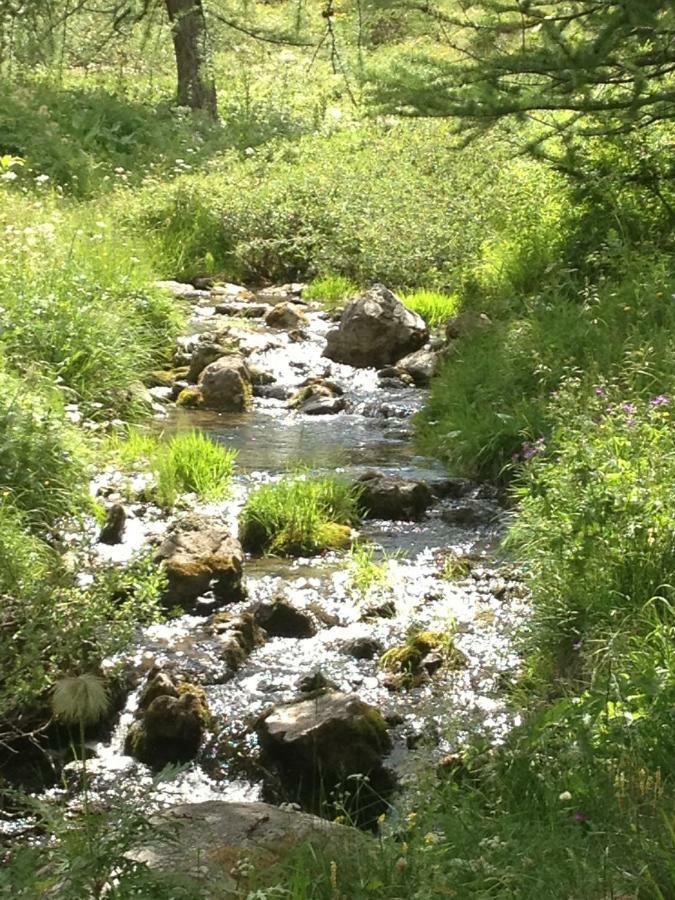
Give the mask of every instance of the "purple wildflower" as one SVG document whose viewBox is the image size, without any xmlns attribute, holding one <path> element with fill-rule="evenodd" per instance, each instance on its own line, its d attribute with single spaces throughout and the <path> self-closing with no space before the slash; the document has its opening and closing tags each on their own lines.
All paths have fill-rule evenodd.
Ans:
<svg viewBox="0 0 675 900">
<path fill-rule="evenodd" d="M 627 427 L 631 428 L 635 427 L 637 423 L 635 419 L 631 417 L 631 418 L 627 419 L 625 423 Z"/>
<path fill-rule="evenodd" d="M 596 396 L 600 397 L 604 397 L 605 395 L 605 389 L 601 386 L 596 386 L 595 388 L 595 392 Z"/>
<path fill-rule="evenodd" d="M 574 821 L 579 824 L 585 824 L 587 821 L 587 817 L 582 811 L 577 811 L 573 817 Z"/>
<path fill-rule="evenodd" d="M 662 406 L 666 406 L 670 404 L 670 399 L 665 395 L 660 395 L 653 397 L 650 401 L 650 406 L 653 408 L 657 408 Z"/>
<path fill-rule="evenodd" d="M 623 403 L 621 407 L 622 411 L 628 414 L 634 414 L 637 410 L 636 406 L 633 403 L 627 402 Z"/>
</svg>

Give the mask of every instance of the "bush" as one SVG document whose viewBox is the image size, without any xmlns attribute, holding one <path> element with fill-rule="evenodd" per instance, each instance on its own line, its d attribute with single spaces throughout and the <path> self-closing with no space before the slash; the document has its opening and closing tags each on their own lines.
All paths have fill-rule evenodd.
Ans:
<svg viewBox="0 0 675 900">
<path fill-rule="evenodd" d="M 168 185 L 154 182 L 133 198 L 131 210 L 122 210 L 142 232 L 154 234 L 167 273 L 185 277 L 209 271 L 248 282 L 305 280 L 328 272 L 362 285 L 379 281 L 402 288 L 420 287 L 461 292 L 477 288 L 504 293 L 535 282 L 557 257 L 566 234 L 565 184 L 537 164 L 512 159 L 507 145 L 493 138 L 480 148 L 461 149 L 446 123 L 418 122 L 387 127 L 371 125 L 275 145 L 243 162 L 228 156 L 206 173 L 185 175 Z"/>
<path fill-rule="evenodd" d="M 242 545 L 251 552 L 268 552 L 281 555 L 299 555 L 348 546 L 351 538 L 351 525 L 358 522 L 357 493 L 352 485 L 341 478 L 297 475 L 285 478 L 276 483 L 265 485 L 253 492 L 247 500 L 240 517 L 240 530 Z"/>
<path fill-rule="evenodd" d="M 147 290 L 153 275 L 145 253 L 105 219 L 98 219 L 91 212 L 71 215 L 64 203 L 29 201 L 14 198 L 0 186 L 4 202 L 0 210 L 0 228 L 4 229 L 0 258 L 0 302 L 6 322 L 0 337 L 0 346 L 12 367 L 24 374 L 34 368 L 68 391 L 68 400 L 85 404 L 88 414 L 109 418 L 120 412 L 129 415 L 138 408 L 140 380 L 164 358 L 183 321 L 175 300 L 162 293 Z"/>
<path fill-rule="evenodd" d="M 206 435 L 196 432 L 178 435 L 159 448 L 153 464 L 157 479 L 157 495 L 163 505 L 172 506 L 180 492 L 191 492 L 208 501 L 219 500 L 229 493 L 237 451 L 225 448 L 215 443 Z"/>
</svg>

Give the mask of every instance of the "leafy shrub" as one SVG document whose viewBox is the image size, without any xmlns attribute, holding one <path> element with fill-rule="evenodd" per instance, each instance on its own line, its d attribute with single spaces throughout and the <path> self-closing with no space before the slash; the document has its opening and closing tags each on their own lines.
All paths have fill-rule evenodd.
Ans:
<svg viewBox="0 0 675 900">
<path fill-rule="evenodd" d="M 87 501 L 87 470 L 88 452 L 81 435 L 76 428 L 67 421 L 58 395 L 53 390 L 39 392 L 31 388 L 31 382 L 0 372 L 0 489 L 37 524 L 49 523 L 59 516 L 82 509 Z"/>
<path fill-rule="evenodd" d="M 435 327 L 442 326 L 458 312 L 459 298 L 455 295 L 447 295 L 435 292 L 421 290 L 408 294 L 404 294 L 401 298 L 407 307 L 421 316 L 429 327 Z"/>
<path fill-rule="evenodd" d="M 278 482 L 262 486 L 249 496 L 240 516 L 240 533 L 244 547 L 253 552 L 267 552 L 283 555 L 297 555 L 342 547 L 349 544 L 351 536 L 351 525 L 358 521 L 357 498 L 356 491 L 350 483 L 340 478 L 296 475 L 287 477 Z"/>
<path fill-rule="evenodd" d="M 242 162 L 227 156 L 207 173 L 185 175 L 168 186 L 153 182 L 121 210 L 145 233 L 153 233 L 167 273 L 188 276 L 207 270 L 248 281 L 307 279 L 328 272 L 361 284 L 379 281 L 403 288 L 422 287 L 460 292 L 473 288 L 504 291 L 535 283 L 548 265 L 556 260 L 567 230 L 561 220 L 566 214 L 564 183 L 536 164 L 512 160 L 507 145 L 493 139 L 480 148 L 461 149 L 445 123 L 419 122 L 389 128 L 371 125 L 275 145 L 265 154 Z"/>
<path fill-rule="evenodd" d="M 228 493 L 233 472 L 237 451 L 225 448 L 215 443 L 206 435 L 196 432 L 177 435 L 164 446 L 160 445 L 153 464 L 157 478 L 157 495 L 162 504 L 169 506 L 174 505 L 178 492 L 193 492 L 205 500 L 219 500 Z"/>
</svg>

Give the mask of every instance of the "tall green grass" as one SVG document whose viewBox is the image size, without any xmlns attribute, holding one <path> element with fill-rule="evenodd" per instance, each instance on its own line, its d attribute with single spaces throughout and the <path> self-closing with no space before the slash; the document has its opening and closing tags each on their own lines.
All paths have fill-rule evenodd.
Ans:
<svg viewBox="0 0 675 900">
<path fill-rule="evenodd" d="M 403 302 L 407 307 L 421 316 L 429 327 L 434 328 L 443 326 L 457 313 L 460 301 L 458 295 L 449 295 L 431 291 L 420 290 L 412 293 L 403 294 L 401 298 Z"/>
<path fill-rule="evenodd" d="M 550 283 L 536 295 L 511 302 L 510 309 L 498 309 L 492 325 L 463 336 L 432 385 L 429 403 L 416 423 L 420 448 L 445 460 L 451 471 L 472 477 L 497 479 L 507 476 L 512 457 L 521 453 L 522 444 L 548 434 L 552 425 L 550 399 L 565 377 L 578 372 L 589 387 L 602 379 L 620 379 L 629 393 L 646 396 L 675 388 L 675 347 L 669 337 L 675 324 L 675 309 L 668 299 L 675 289 L 668 253 L 645 254 L 628 252 L 611 277 L 598 277 L 595 282 L 552 274 Z"/>
<path fill-rule="evenodd" d="M 240 516 L 240 530 L 242 543 L 247 550 L 283 555 L 300 555 L 348 546 L 351 538 L 351 526 L 358 521 L 357 493 L 352 485 L 344 479 L 333 477 L 294 475 L 277 482 L 260 487 L 249 496 Z"/>
<path fill-rule="evenodd" d="M 153 464 L 157 480 L 157 497 L 163 505 L 172 506 L 180 493 L 189 492 L 197 494 L 202 500 L 213 501 L 221 499 L 229 493 L 237 451 L 217 445 L 207 436 L 197 431 L 178 435 L 170 440 L 166 445 L 160 445 Z"/>
<path fill-rule="evenodd" d="M 174 299 L 149 288 L 153 275 L 152 263 L 141 241 L 131 242 L 101 210 L 76 210 L 55 198 L 28 200 L 1 187 L 0 226 L 4 233 L 0 251 L 0 301 L 4 323 L 0 339 L 0 347 L 10 366 L 23 374 L 34 368 L 64 390 L 68 401 L 84 404 L 88 415 L 106 419 L 120 414 L 132 415 L 142 401 L 142 378 L 163 360 L 182 323 L 182 312 Z"/>
<path fill-rule="evenodd" d="M 334 310 L 340 308 L 345 302 L 358 293 L 359 289 L 358 285 L 350 279 L 339 275 L 324 275 L 313 279 L 303 292 L 303 299 L 320 302 L 327 310 Z"/>
<path fill-rule="evenodd" d="M 61 516 L 82 510 L 88 503 L 87 478 L 92 456 L 79 430 L 67 421 L 59 394 L 50 384 L 45 385 L 38 379 L 30 380 L 0 372 L 0 492 L 26 513 L 35 525 L 45 526 Z"/>
</svg>

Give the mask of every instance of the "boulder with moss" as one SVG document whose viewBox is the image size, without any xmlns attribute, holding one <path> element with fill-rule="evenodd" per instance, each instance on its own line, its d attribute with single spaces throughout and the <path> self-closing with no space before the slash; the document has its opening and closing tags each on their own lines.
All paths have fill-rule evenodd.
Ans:
<svg viewBox="0 0 675 900">
<path fill-rule="evenodd" d="M 219 643 L 221 656 L 233 671 L 240 667 L 254 649 L 264 644 L 267 634 L 253 614 L 249 613 L 238 615 L 233 615 L 226 613 L 218 613 L 209 621 L 209 630 Z"/>
<path fill-rule="evenodd" d="M 192 609 L 199 598 L 211 590 L 217 602 L 224 603 L 235 602 L 244 598 L 245 592 L 243 581 L 243 552 L 240 542 L 232 536 L 220 520 L 196 515 L 189 515 L 177 521 L 168 534 L 156 553 L 156 560 L 164 563 L 168 577 L 167 606 L 179 605 L 185 609 Z"/>
<path fill-rule="evenodd" d="M 267 765 L 276 770 L 284 791 L 308 809 L 319 809 L 323 798 L 347 779 L 362 776 L 362 808 L 356 811 L 359 815 L 366 810 L 369 816 L 393 786 L 393 778 L 382 762 L 392 747 L 385 720 L 379 711 L 356 696 L 335 691 L 329 691 L 310 698 L 277 706 L 257 723 L 256 730 Z"/>
<path fill-rule="evenodd" d="M 275 305 L 269 310 L 265 316 L 265 322 L 268 326 L 281 329 L 295 329 L 308 324 L 304 311 L 301 307 L 291 302 L 284 301 Z"/>
<path fill-rule="evenodd" d="M 135 720 L 130 727 L 125 740 L 125 752 L 154 769 L 158 770 L 169 764 L 185 763 L 194 758 L 197 754 L 210 720 L 204 689 L 154 668 L 149 674 L 140 696 Z"/>
<path fill-rule="evenodd" d="M 236 354 L 223 357 L 206 366 L 199 376 L 198 385 L 205 407 L 222 411 L 237 412 L 246 411 L 251 407 L 252 397 L 252 387 L 251 374 L 245 359 L 240 355 Z"/>
</svg>

